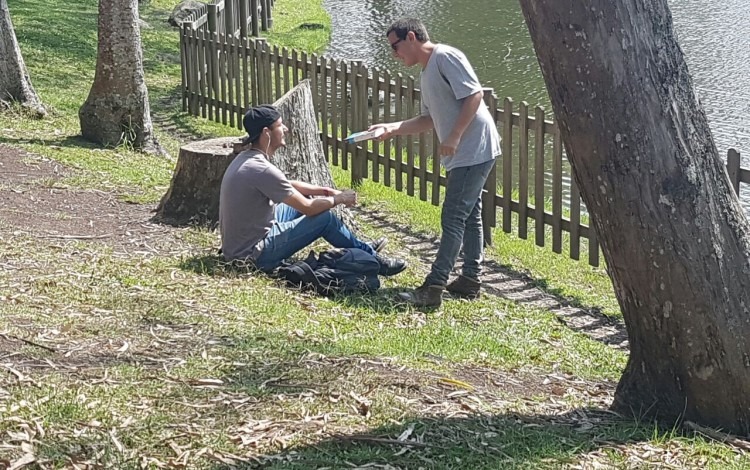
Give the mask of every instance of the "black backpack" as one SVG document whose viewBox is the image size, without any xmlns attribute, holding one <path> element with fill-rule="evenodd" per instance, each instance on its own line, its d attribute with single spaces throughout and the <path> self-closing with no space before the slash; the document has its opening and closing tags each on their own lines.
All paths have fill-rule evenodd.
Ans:
<svg viewBox="0 0 750 470">
<path fill-rule="evenodd" d="M 371 293 L 376 291 L 380 286 L 378 275 L 380 268 L 380 263 L 374 255 L 357 248 L 340 248 L 325 251 L 316 256 L 315 251 L 311 252 L 305 260 L 282 265 L 277 271 L 277 277 L 286 280 L 287 285 L 300 288 L 304 290 L 314 290 L 317 294 L 329 296 L 339 293 L 349 294 L 354 293 Z"/>
</svg>

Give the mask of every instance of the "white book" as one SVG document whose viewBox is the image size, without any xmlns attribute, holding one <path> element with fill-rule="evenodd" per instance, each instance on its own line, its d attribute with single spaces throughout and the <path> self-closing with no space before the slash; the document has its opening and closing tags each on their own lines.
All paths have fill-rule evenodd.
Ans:
<svg viewBox="0 0 750 470">
<path fill-rule="evenodd" d="M 385 131 L 382 127 L 381 128 L 377 128 L 371 131 L 363 131 L 354 133 L 348 136 L 344 140 L 348 143 L 353 143 L 368 140 L 374 139 L 380 137 Z"/>
</svg>

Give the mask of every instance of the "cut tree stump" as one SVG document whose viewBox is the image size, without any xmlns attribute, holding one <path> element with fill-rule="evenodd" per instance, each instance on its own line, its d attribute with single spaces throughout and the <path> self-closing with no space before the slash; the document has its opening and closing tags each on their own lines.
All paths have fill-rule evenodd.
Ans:
<svg viewBox="0 0 750 470">
<path fill-rule="evenodd" d="M 245 149 L 239 138 L 215 138 L 192 143 L 181 147 L 170 187 L 156 210 L 155 220 L 172 225 L 207 225 L 213 228 L 218 223 L 220 187 L 225 170 L 238 153 Z M 273 104 L 279 109 L 284 123 L 290 128 L 286 147 L 277 150 L 270 160 L 291 180 L 297 180 L 327 187 L 335 187 L 324 154 L 314 107 L 309 80 L 303 80 Z M 336 212 L 349 224 L 353 223 L 352 217 L 340 206 Z"/>
</svg>

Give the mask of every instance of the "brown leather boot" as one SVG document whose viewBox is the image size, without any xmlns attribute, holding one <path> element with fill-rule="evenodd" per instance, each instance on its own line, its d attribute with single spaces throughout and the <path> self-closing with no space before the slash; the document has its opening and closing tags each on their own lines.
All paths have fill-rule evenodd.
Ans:
<svg viewBox="0 0 750 470">
<path fill-rule="evenodd" d="M 399 299 L 417 307 L 424 307 L 435 308 L 440 306 L 442 301 L 442 293 L 445 287 L 439 284 L 429 285 L 423 284 L 412 292 L 406 292 L 398 294 Z"/>
<path fill-rule="evenodd" d="M 446 286 L 446 290 L 455 296 L 468 299 L 476 299 L 480 297 L 480 292 L 481 282 L 461 275 L 460 274 L 457 278 Z"/>
</svg>

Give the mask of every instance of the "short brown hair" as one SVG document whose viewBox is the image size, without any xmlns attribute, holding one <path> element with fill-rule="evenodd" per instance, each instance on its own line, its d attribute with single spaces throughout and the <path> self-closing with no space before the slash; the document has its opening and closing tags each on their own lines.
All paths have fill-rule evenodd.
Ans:
<svg viewBox="0 0 750 470">
<path fill-rule="evenodd" d="M 392 23 L 391 27 L 386 31 L 386 36 L 393 32 L 398 39 L 405 39 L 409 31 L 413 32 L 417 40 L 423 43 L 430 40 L 429 35 L 425 26 L 419 19 L 413 18 L 400 18 Z"/>
</svg>

